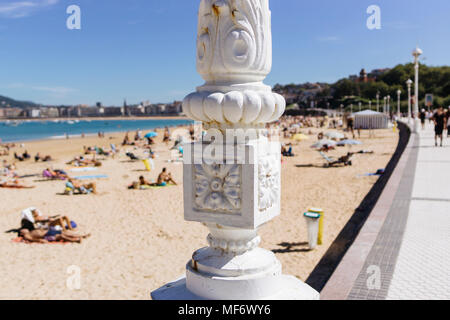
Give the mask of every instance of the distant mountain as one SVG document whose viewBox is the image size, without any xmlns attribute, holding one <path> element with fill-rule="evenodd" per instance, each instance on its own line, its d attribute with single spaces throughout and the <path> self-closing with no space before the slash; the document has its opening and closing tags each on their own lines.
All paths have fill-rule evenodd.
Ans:
<svg viewBox="0 0 450 320">
<path fill-rule="evenodd" d="M 0 95 L 0 108 L 12 107 L 13 108 L 21 108 L 34 107 L 39 106 L 35 103 L 26 101 L 18 101 L 11 98 Z"/>
</svg>

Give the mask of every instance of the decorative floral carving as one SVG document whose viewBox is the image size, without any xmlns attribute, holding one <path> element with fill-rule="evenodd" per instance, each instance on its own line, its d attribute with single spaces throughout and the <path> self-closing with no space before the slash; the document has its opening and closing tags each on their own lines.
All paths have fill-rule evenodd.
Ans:
<svg viewBox="0 0 450 320">
<path fill-rule="evenodd" d="M 279 165 L 277 158 L 273 156 L 260 159 L 258 166 L 259 198 L 259 211 L 265 211 L 271 208 L 277 204 L 280 194 L 280 176 Z"/>
<path fill-rule="evenodd" d="M 241 208 L 241 166 L 237 165 L 214 164 L 212 165 L 203 164 L 194 166 L 195 196 L 195 200 L 194 202 L 197 210 L 214 212 L 229 213 L 238 213 Z"/>
<path fill-rule="evenodd" d="M 197 45 L 197 70 L 207 82 L 220 82 L 246 79 L 244 82 L 262 81 L 270 71 L 272 60 L 271 17 L 268 0 L 202 0 L 200 4 Z"/>
</svg>

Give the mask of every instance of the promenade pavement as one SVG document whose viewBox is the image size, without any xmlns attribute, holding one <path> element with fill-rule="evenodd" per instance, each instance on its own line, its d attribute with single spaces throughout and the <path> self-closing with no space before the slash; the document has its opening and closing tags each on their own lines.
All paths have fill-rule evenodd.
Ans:
<svg viewBox="0 0 450 320">
<path fill-rule="evenodd" d="M 412 134 L 407 148 L 379 202 L 374 210 L 369 217 L 360 233 L 344 257 L 321 293 L 321 299 L 392 300 L 403 300 L 407 299 L 418 300 L 450 299 L 450 139 L 445 139 L 443 147 L 435 147 L 433 125 L 427 124 L 425 130 L 420 130 L 419 134 Z"/>
</svg>

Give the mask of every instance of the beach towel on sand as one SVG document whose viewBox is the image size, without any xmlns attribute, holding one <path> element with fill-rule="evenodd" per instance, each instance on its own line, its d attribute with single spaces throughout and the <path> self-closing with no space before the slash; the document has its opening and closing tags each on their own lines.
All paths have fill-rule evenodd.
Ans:
<svg viewBox="0 0 450 320">
<path fill-rule="evenodd" d="M 81 168 L 73 168 L 69 170 L 72 172 L 87 172 L 96 171 L 99 169 L 95 167 L 81 167 L 83 168 L 79 167 Z"/>
<path fill-rule="evenodd" d="M 50 241 L 46 243 L 32 242 L 26 240 L 21 237 L 17 237 L 11 240 L 11 241 L 15 243 L 35 244 L 65 244 L 67 243 L 63 240 L 57 241 Z"/>
<path fill-rule="evenodd" d="M 93 175 L 89 176 L 89 175 L 87 176 L 76 176 L 75 179 L 80 180 L 99 179 L 104 178 L 108 178 L 108 175 Z"/>
<path fill-rule="evenodd" d="M 174 184 L 170 184 L 164 183 L 164 184 L 156 186 L 140 186 L 139 189 L 142 190 L 157 189 L 164 188 L 170 186 L 175 186 Z"/>
</svg>

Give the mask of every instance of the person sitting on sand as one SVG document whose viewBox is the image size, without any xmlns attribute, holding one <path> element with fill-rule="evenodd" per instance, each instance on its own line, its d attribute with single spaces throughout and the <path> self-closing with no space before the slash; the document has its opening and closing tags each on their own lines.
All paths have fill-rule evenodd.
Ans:
<svg viewBox="0 0 450 320">
<path fill-rule="evenodd" d="M 123 146 L 130 145 L 130 143 L 129 132 L 126 132 L 125 136 L 122 143 Z"/>
<path fill-rule="evenodd" d="M 26 209 L 21 212 L 21 221 L 22 228 L 28 225 L 27 221 L 31 223 L 33 229 L 49 229 L 53 227 L 58 227 L 63 230 L 67 229 L 69 230 L 73 230 L 72 224 L 70 220 L 67 216 L 58 216 L 50 217 L 42 215 L 41 211 L 35 207 L 31 207 Z"/>
<path fill-rule="evenodd" d="M 284 147 L 283 145 L 282 150 L 282 155 L 286 157 L 292 157 L 294 156 L 293 151 L 292 144 L 289 143 L 287 146 L 290 148 L 288 150 L 285 145 Z"/>
<path fill-rule="evenodd" d="M 167 145 L 169 143 L 170 139 L 170 132 L 167 126 L 166 126 L 164 131 L 163 142 L 167 143 L 165 144 Z"/>
<path fill-rule="evenodd" d="M 165 186 L 168 184 L 166 183 L 171 183 L 175 185 L 177 185 L 177 184 L 173 179 L 170 172 L 169 171 L 168 173 L 166 168 L 163 168 L 161 173 L 158 176 L 157 182 L 156 185 L 159 186 Z"/>
<path fill-rule="evenodd" d="M 26 160 L 30 159 L 31 158 L 30 154 L 26 151 L 22 154 L 23 159 Z"/>
</svg>

